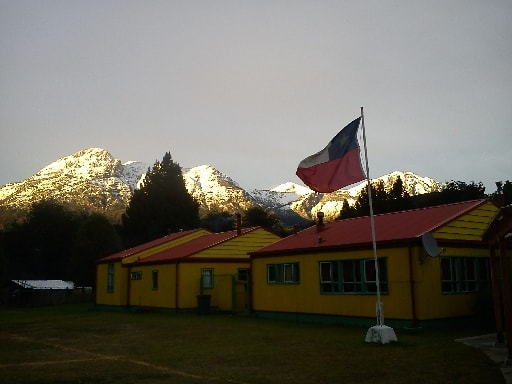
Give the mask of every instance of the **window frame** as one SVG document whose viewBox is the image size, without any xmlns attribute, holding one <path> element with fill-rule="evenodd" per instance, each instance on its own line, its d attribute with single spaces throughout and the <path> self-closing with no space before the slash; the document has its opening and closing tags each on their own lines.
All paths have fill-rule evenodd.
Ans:
<svg viewBox="0 0 512 384">
<path fill-rule="evenodd" d="M 201 288 L 204 289 L 213 289 L 214 287 L 214 269 L 212 268 L 201 268 L 201 278 L 200 276 L 201 282 Z M 205 272 L 209 272 L 210 274 L 209 275 Z M 209 283 L 207 285 L 207 283 L 209 279 Z M 208 278 L 208 280 L 206 279 L 204 278 Z"/>
<path fill-rule="evenodd" d="M 112 293 L 114 292 L 115 278 L 115 264 L 113 263 L 108 263 L 107 266 L 107 293 Z"/>
<path fill-rule="evenodd" d="M 295 285 L 300 284 L 300 262 L 287 262 L 285 263 L 271 263 L 267 264 L 267 285 Z"/>
<path fill-rule="evenodd" d="M 159 288 L 159 283 L 158 279 L 159 271 L 157 270 L 152 270 L 151 275 L 152 276 L 151 283 L 152 290 L 158 290 Z"/>
<path fill-rule="evenodd" d="M 247 268 L 238 268 L 237 271 L 237 280 L 247 282 L 249 279 L 249 269 Z"/>
<path fill-rule="evenodd" d="M 142 280 L 142 271 L 132 271 L 130 274 L 130 280 Z"/>
<path fill-rule="evenodd" d="M 440 285 L 442 294 L 468 294 L 481 292 L 490 288 L 490 267 L 488 258 L 479 256 L 442 256 L 439 261 L 440 275 Z"/>
<path fill-rule="evenodd" d="M 363 259 L 347 259 L 325 260 L 319 261 L 319 286 L 320 294 L 344 294 L 367 295 L 374 295 L 377 291 L 375 265 L 375 258 L 365 258 Z M 383 294 L 389 294 L 389 286 L 387 268 L 387 257 L 378 257 L 379 268 L 379 280 L 380 292 Z M 329 271 L 329 276 L 326 275 Z"/>
</svg>

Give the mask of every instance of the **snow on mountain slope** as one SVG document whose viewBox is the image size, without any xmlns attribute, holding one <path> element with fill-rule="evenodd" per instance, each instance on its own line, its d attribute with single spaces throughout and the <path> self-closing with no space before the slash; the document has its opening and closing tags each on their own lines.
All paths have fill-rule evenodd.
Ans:
<svg viewBox="0 0 512 384">
<path fill-rule="evenodd" d="M 183 174 L 186 187 L 188 191 L 200 204 L 200 213 L 203 214 L 224 211 L 236 213 L 248 209 L 253 203 L 251 196 L 234 181 L 211 166 L 207 165 L 202 165 L 186 170 Z"/>
<path fill-rule="evenodd" d="M 53 199 L 80 209 L 104 212 L 118 220 L 128 204 L 135 189 L 139 188 L 148 168 L 144 163 L 133 161 L 122 163 L 105 150 L 98 148 L 89 148 L 59 159 L 43 168 L 34 175 L 23 181 L 8 184 L 0 188 L 0 207 L 19 209 L 28 209 L 31 203 L 47 199 Z M 256 204 L 275 212 L 281 217 L 293 217 L 298 215 L 306 219 L 313 219 L 320 210 L 324 212 L 326 219 L 333 219 L 339 215 L 345 198 L 352 205 L 366 183 L 362 182 L 352 188 L 327 194 L 316 194 L 308 188 L 292 182 L 287 182 L 268 190 L 254 190 L 248 193 L 233 180 L 210 165 L 200 166 L 183 170 L 184 183 L 188 191 L 200 204 L 200 215 L 217 212 L 239 213 Z M 386 189 L 390 189 L 399 176 L 410 196 L 438 190 L 439 186 L 433 179 L 419 176 L 411 172 L 401 172 L 397 171 L 374 180 L 383 180 Z"/>
<path fill-rule="evenodd" d="M 131 162 L 123 164 L 119 161 L 113 158 L 111 154 L 101 148 L 88 148 L 59 159 L 43 168 L 34 175 L 18 183 L 12 183 L 0 188 L 0 205 L 16 208 L 27 208 L 32 203 L 47 199 L 51 199 L 83 209 L 88 209 L 100 211 L 110 210 L 119 212 L 125 208 L 129 202 L 133 191 L 139 182 L 141 175 L 140 170 L 147 168 L 141 163 Z"/>
<path fill-rule="evenodd" d="M 144 163 L 136 161 L 129 161 L 122 164 L 122 169 L 119 176 L 119 179 L 126 184 L 131 188 L 132 192 L 136 189 L 140 188 L 143 180 L 148 169 L 147 165 Z"/>
<path fill-rule="evenodd" d="M 351 188 L 340 190 L 332 193 L 322 194 L 314 194 L 304 195 L 291 204 L 291 209 L 303 216 L 311 219 L 315 218 L 318 211 L 322 211 L 328 221 L 338 217 L 341 211 L 345 198 L 350 205 L 353 205 L 361 191 L 368 186 L 366 182 L 362 182 Z M 388 192 L 399 177 L 402 181 L 404 189 L 410 196 L 437 191 L 441 188 L 436 181 L 428 177 L 422 177 L 412 172 L 396 171 L 371 180 L 372 184 L 382 180 L 385 190 Z"/>
</svg>

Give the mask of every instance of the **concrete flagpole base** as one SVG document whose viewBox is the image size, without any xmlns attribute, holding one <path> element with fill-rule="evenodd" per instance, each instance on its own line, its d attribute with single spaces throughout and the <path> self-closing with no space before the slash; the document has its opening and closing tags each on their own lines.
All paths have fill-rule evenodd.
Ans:
<svg viewBox="0 0 512 384">
<path fill-rule="evenodd" d="M 384 325 L 375 325 L 368 329 L 365 340 L 367 342 L 375 342 L 385 344 L 392 342 L 398 342 L 396 335 L 394 331 L 391 327 Z"/>
</svg>

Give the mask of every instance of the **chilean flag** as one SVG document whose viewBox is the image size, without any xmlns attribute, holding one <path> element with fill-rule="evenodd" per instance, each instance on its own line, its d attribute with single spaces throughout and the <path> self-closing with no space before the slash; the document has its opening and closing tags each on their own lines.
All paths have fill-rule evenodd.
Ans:
<svg viewBox="0 0 512 384">
<path fill-rule="evenodd" d="M 296 174 L 308 187 L 317 192 L 326 193 L 332 192 L 365 179 L 365 175 L 361 165 L 359 146 L 357 138 L 357 133 L 361 120 L 361 116 L 353 121 L 340 131 L 329 143 L 325 148 L 317 153 L 306 158 L 299 163 Z"/>
</svg>

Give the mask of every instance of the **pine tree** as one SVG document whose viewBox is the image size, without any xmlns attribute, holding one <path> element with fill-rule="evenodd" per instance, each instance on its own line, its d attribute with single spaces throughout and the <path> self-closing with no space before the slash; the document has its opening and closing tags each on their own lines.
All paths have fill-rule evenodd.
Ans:
<svg viewBox="0 0 512 384">
<path fill-rule="evenodd" d="M 126 212 L 122 217 L 123 232 L 125 236 L 125 245 L 130 246 L 140 244 L 179 230 L 196 228 L 199 223 L 199 205 L 188 192 L 185 185 L 181 168 L 178 163 L 172 160 L 171 154 L 167 152 L 161 161 L 156 161 L 152 169 L 147 172 L 141 188 L 135 191 Z"/>
<path fill-rule="evenodd" d="M 121 246 L 120 236 L 113 225 L 106 216 L 96 213 L 83 217 L 74 233 L 73 242 L 73 253 L 70 261 L 71 277 L 74 283 L 80 286 L 95 286 L 96 266 L 96 261 L 101 258 L 109 255 L 120 250 Z"/>
<path fill-rule="evenodd" d="M 408 209 L 409 205 L 409 195 L 405 189 L 403 182 L 399 176 L 394 182 L 391 188 L 387 191 L 383 180 L 379 180 L 370 184 L 372 195 L 372 200 L 373 210 L 375 214 L 378 214 L 403 210 Z M 342 210 L 339 218 L 342 219 L 354 217 L 366 216 L 370 214 L 368 190 L 367 188 L 363 188 L 357 198 L 354 206 L 349 206 L 348 201 L 344 199 Z"/>
<path fill-rule="evenodd" d="M 286 232 L 281 221 L 276 214 L 260 206 L 254 206 L 244 211 L 242 221 L 244 227 L 260 226 L 274 233 L 283 235 Z"/>
</svg>

